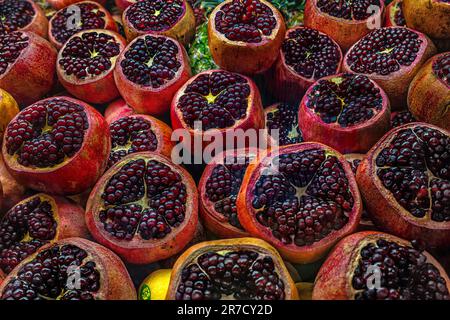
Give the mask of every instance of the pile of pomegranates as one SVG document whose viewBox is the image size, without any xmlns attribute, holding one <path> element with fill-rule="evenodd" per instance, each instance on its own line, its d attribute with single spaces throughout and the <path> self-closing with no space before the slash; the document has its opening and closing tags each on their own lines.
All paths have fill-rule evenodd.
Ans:
<svg viewBox="0 0 450 320">
<path fill-rule="evenodd" d="M 450 85 L 450 0 L 0 0 L 0 300 L 450 300 Z"/>
</svg>

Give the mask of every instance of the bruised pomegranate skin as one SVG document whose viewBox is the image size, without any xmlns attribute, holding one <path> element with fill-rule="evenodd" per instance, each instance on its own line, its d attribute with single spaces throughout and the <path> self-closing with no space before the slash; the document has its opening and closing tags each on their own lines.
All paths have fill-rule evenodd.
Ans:
<svg viewBox="0 0 450 320">
<path fill-rule="evenodd" d="M 450 52 L 446 52 L 435 56 L 426 62 L 417 74 L 411 83 L 408 93 L 408 107 L 415 118 L 421 121 L 433 124 L 450 131 Z"/>
<path fill-rule="evenodd" d="M 415 248 L 407 241 L 382 232 L 367 231 L 353 234 L 341 240 L 332 251 L 320 269 L 315 281 L 312 297 L 313 300 L 429 300 L 449 300 L 450 280 L 441 265 L 427 252 Z M 368 285 L 374 284 L 375 271 L 369 272 L 370 267 L 379 268 L 381 277 L 380 282 L 381 287 L 369 289 Z"/>
<path fill-rule="evenodd" d="M 376 28 L 377 24 L 383 23 L 385 15 L 385 6 L 383 0 L 367 0 L 354 2 L 347 0 L 340 1 L 341 8 L 337 5 L 336 1 L 330 0 L 307 0 L 305 5 L 304 16 L 304 20 L 305 26 L 318 30 L 332 37 L 341 47 L 344 53 L 356 42 L 371 31 Z"/>
<path fill-rule="evenodd" d="M 341 238 L 355 231 L 360 221 L 362 206 L 355 179 L 348 163 L 342 155 L 327 146 L 317 143 L 301 143 L 281 147 L 277 149 L 268 150 L 248 166 L 237 200 L 238 216 L 242 225 L 251 235 L 265 240 L 274 245 L 284 258 L 291 262 L 305 264 L 319 260 Z"/>
<path fill-rule="evenodd" d="M 48 41 L 31 32 L 16 31 L 8 34 L 4 34 L 0 35 L 0 57 L 2 61 L 0 68 L 0 87 L 12 95 L 19 105 L 24 107 L 40 99 L 41 97 L 50 92 L 55 83 L 56 58 L 57 52 Z"/>
<path fill-rule="evenodd" d="M 261 0 L 226 0 L 217 6 L 210 15 L 208 26 L 208 42 L 211 53 L 215 63 L 223 69 L 229 71 L 249 75 L 261 74 L 269 69 L 277 59 L 286 31 L 286 27 L 284 19 L 281 14 L 269 1 Z"/>
<path fill-rule="evenodd" d="M 42 9 L 32 0 L 3 0 L 0 4 L 0 12 L 2 12 L 2 23 L 0 26 L 0 33 L 8 33 L 14 31 L 25 31 L 32 32 L 44 38 L 47 38 L 48 21 Z"/>
<path fill-rule="evenodd" d="M 303 133 L 304 141 L 315 141 L 326 144 L 342 153 L 366 153 L 390 128 L 390 107 L 388 98 L 381 87 L 364 75 L 352 74 L 347 74 L 334 75 L 322 78 L 312 85 L 307 91 L 301 102 L 298 116 L 300 129 Z"/>
<path fill-rule="evenodd" d="M 81 2 L 83 2 L 83 0 L 46 0 L 52 7 L 59 10 L 64 8 L 70 5 L 75 4 Z M 104 5 L 106 4 L 106 0 L 91 0 L 94 2 Z"/>
<path fill-rule="evenodd" d="M 175 40 L 163 35 L 142 35 L 131 42 L 120 55 L 114 71 L 114 76 L 117 87 L 124 100 L 135 110 L 139 113 L 154 115 L 160 115 L 168 111 L 173 97 L 177 91 L 191 76 L 191 71 L 186 50 Z"/>
<path fill-rule="evenodd" d="M 450 166 L 449 156 L 450 140 L 450 133 L 438 127 L 417 121 L 391 130 L 370 150 L 358 168 L 356 178 L 367 210 L 375 224 L 383 230 L 406 239 L 424 241 L 427 245 L 440 247 L 447 246 L 450 242 L 450 218 L 449 214 Z"/>
<path fill-rule="evenodd" d="M 341 69 L 343 59 L 343 55 L 339 46 L 332 38 L 321 32 L 307 27 L 298 27 L 288 30 L 285 39 L 280 50 L 279 56 L 268 74 L 267 81 L 267 88 L 277 100 L 288 102 L 294 104 L 298 104 L 308 88 L 317 80 L 323 77 L 339 73 Z"/>
<path fill-rule="evenodd" d="M 5 135 L 2 152 L 7 169 L 19 183 L 29 188 L 46 193 L 62 195 L 71 195 L 78 194 L 93 186 L 99 177 L 103 174 L 111 147 L 110 137 L 108 125 L 101 114 L 88 104 L 72 98 L 61 96 L 44 99 L 23 110 L 10 122 Z"/>
<path fill-rule="evenodd" d="M 146 34 L 162 35 L 170 37 L 179 41 L 182 45 L 187 46 L 195 36 L 196 25 L 194 12 L 187 0 L 173 0 L 169 1 L 163 0 L 144 0 L 138 1 L 128 6 L 123 13 L 122 18 L 124 25 L 126 37 L 129 42 L 139 36 Z"/>
<path fill-rule="evenodd" d="M 405 107 L 404 103 L 407 98 L 408 88 L 414 77 L 425 62 L 436 53 L 436 48 L 432 41 L 425 35 L 417 31 L 403 27 L 389 27 L 374 30 L 352 46 L 344 57 L 344 63 L 343 68 L 344 72 L 350 72 L 363 74 L 375 81 L 382 87 L 388 96 L 390 101 L 392 110 L 398 110 Z"/>
<path fill-rule="evenodd" d="M 68 92 L 77 98 L 90 103 L 101 104 L 109 102 L 120 96 L 114 78 L 114 68 L 119 55 L 127 45 L 126 41 L 123 37 L 116 33 L 111 31 L 98 29 L 93 29 L 86 31 L 82 31 L 72 36 L 64 45 L 58 53 L 57 64 L 57 72 L 58 78 L 61 83 Z"/>
<path fill-rule="evenodd" d="M 141 152 L 129 155 L 114 165 L 101 177 L 92 191 L 87 205 L 85 218 L 89 230 L 94 239 L 112 250 L 122 257 L 126 262 L 134 264 L 148 264 L 171 257 L 182 250 L 192 239 L 195 235 L 198 221 L 198 195 L 195 182 L 187 171 L 162 155 L 150 152 Z"/>
<path fill-rule="evenodd" d="M 396 26 L 406 26 L 406 23 L 405 18 L 403 12 L 403 0 L 393 0 L 390 4 L 386 6 L 386 14 L 384 27 Z"/>
<path fill-rule="evenodd" d="M 202 242 L 191 247 L 180 256 L 172 269 L 171 278 L 166 298 L 168 300 L 299 300 L 298 293 L 288 270 L 278 252 L 265 241 L 254 238 L 231 239 Z"/>
<path fill-rule="evenodd" d="M 77 204 L 66 198 L 44 194 L 40 193 L 25 199 L 18 203 L 5 214 L 0 220 L 0 228 L 1 232 L 0 241 L 0 273 L 4 275 L 10 273 L 21 261 L 47 243 L 54 242 L 64 238 L 77 237 L 87 238 L 89 234 L 84 219 L 84 209 Z"/>
<path fill-rule="evenodd" d="M 98 3 L 93 1 L 82 1 L 71 5 L 65 6 L 55 13 L 49 22 L 48 38 L 53 45 L 59 50 L 70 37 L 76 33 L 84 30 L 97 29 L 104 29 L 116 32 L 118 31 L 117 26 L 111 14 L 102 6 Z M 79 15 L 78 19 L 73 16 L 75 15 Z"/>
<path fill-rule="evenodd" d="M 128 105 L 126 103 L 122 98 L 120 98 L 110 103 L 106 108 L 104 113 L 105 119 L 108 123 L 109 124 L 110 124 L 117 119 L 135 114 L 135 111 Z"/>
<path fill-rule="evenodd" d="M 137 300 L 136 292 L 129 274 L 123 262 L 112 252 L 106 248 L 96 243 L 80 238 L 68 238 L 45 246 L 25 260 L 7 276 L 0 286 L 0 300 Z M 79 290 L 72 287 L 78 276 L 81 285 Z M 43 270 L 42 265 L 47 266 Z"/>
</svg>

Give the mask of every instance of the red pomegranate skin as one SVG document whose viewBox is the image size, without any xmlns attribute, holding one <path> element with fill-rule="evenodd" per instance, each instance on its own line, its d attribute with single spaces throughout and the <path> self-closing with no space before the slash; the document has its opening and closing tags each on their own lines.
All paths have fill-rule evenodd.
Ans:
<svg viewBox="0 0 450 320">
<path fill-rule="evenodd" d="M 89 127 L 85 134 L 84 140 L 81 148 L 73 157 L 54 168 L 45 168 L 41 169 L 22 166 L 13 157 L 8 154 L 4 140 L 2 151 L 3 157 L 8 170 L 13 177 L 21 184 L 38 191 L 51 194 L 64 195 L 75 195 L 81 193 L 94 185 L 97 180 L 103 173 L 106 167 L 111 147 L 109 128 L 108 124 L 100 113 L 91 106 L 79 100 L 68 97 L 57 97 L 73 103 L 78 104 L 83 106 L 88 117 Z M 47 98 L 42 101 L 56 99 L 54 98 Z"/>
<path fill-rule="evenodd" d="M 58 9 L 58 10 L 66 7 L 72 4 L 73 4 L 84 1 L 85 0 L 46 0 L 53 8 Z M 106 4 L 106 0 L 90 0 L 96 2 L 102 5 L 104 5 Z"/>
<path fill-rule="evenodd" d="M 126 102 L 121 98 L 118 99 L 110 103 L 105 110 L 104 114 L 105 116 L 105 120 L 110 124 L 116 120 L 123 117 L 129 116 L 136 113 L 135 112 L 128 104 L 127 106 Z"/>
<path fill-rule="evenodd" d="M 129 6 L 137 1 L 135 0 L 115 0 L 115 4 L 118 9 L 122 12 Z"/>
</svg>

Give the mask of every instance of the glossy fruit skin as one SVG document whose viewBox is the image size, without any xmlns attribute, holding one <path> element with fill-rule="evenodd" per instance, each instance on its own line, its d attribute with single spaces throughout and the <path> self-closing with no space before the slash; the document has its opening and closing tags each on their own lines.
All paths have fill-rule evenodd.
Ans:
<svg viewBox="0 0 450 320">
<path fill-rule="evenodd" d="M 20 165 L 14 158 L 8 154 L 5 141 L 3 144 L 2 153 L 7 168 L 11 175 L 21 184 L 29 188 L 46 193 L 60 195 L 73 195 L 81 193 L 94 185 L 97 180 L 103 173 L 106 166 L 111 147 L 109 128 L 108 124 L 100 113 L 91 106 L 79 100 L 68 97 L 57 97 L 83 106 L 89 121 L 89 127 L 86 131 L 82 147 L 71 159 L 54 168 L 33 168 Z M 51 100 L 55 98 L 49 98 L 41 101 Z"/>
<path fill-rule="evenodd" d="M 429 37 L 439 39 L 450 39 L 450 3 L 437 0 L 403 0 L 403 9 L 408 28 L 409 27 L 422 32 L 428 35 Z"/>
<path fill-rule="evenodd" d="M 327 145 L 344 154 L 349 153 L 366 153 L 390 128 L 390 106 L 388 98 L 382 89 L 375 83 L 375 86 L 379 88 L 383 99 L 382 108 L 374 117 L 359 124 L 347 127 L 342 127 L 335 123 L 326 123 L 311 109 L 307 106 L 309 102 L 308 95 L 314 91 L 314 84 L 309 88 L 301 101 L 298 115 L 299 123 L 299 127 L 303 134 L 305 141 L 316 141 Z M 321 79 L 333 79 L 340 76 L 339 74 L 326 77 Z"/>
<path fill-rule="evenodd" d="M 269 150 L 265 152 L 261 152 L 260 156 L 248 166 L 245 174 L 237 201 L 239 220 L 242 225 L 252 236 L 264 239 L 272 244 L 279 251 L 283 258 L 293 263 L 306 264 L 317 261 L 326 254 L 337 241 L 343 237 L 355 231 L 359 225 L 362 209 L 362 203 L 359 192 L 350 167 L 344 156 L 325 145 L 318 143 L 307 142 L 303 143 L 284 146 L 277 149 Z M 344 169 L 349 174 L 348 177 L 354 201 L 354 208 L 352 214 L 345 226 L 335 232 L 333 236 L 329 236 L 317 242 L 310 246 L 298 247 L 293 243 L 287 245 L 272 235 L 271 231 L 260 225 L 255 216 L 251 211 L 251 204 L 254 197 L 252 190 L 260 175 L 261 163 L 266 158 L 272 157 L 276 154 L 304 151 L 317 148 L 326 150 L 336 156 L 340 161 Z"/>
<path fill-rule="evenodd" d="M 199 256 L 203 253 L 220 248 L 222 250 L 235 250 L 239 248 L 254 250 L 258 252 L 272 256 L 283 276 L 282 278 L 285 283 L 286 300 L 297 300 L 299 299 L 295 284 L 291 277 L 278 252 L 268 243 L 262 240 L 255 238 L 246 237 L 245 238 L 218 240 L 202 242 L 191 247 L 184 252 L 178 259 L 172 269 L 171 279 L 169 284 L 169 288 L 167 293 L 166 300 L 175 300 L 175 296 L 179 278 L 180 278 L 182 269 L 190 264 L 192 260 Z"/>
<path fill-rule="evenodd" d="M 315 281 L 312 297 L 313 300 L 352 300 L 354 296 L 354 291 L 351 278 L 354 267 L 358 262 L 359 251 L 367 241 L 375 241 L 379 238 L 395 242 L 401 245 L 410 246 L 410 242 L 386 233 L 375 231 L 364 231 L 350 235 L 340 241 L 329 255 L 327 259 L 320 269 Z M 428 253 L 424 252 L 428 262 L 432 263 L 440 272 L 442 277 L 446 280 L 447 286 L 449 288 L 449 279 L 446 273 L 437 261 Z"/>
<path fill-rule="evenodd" d="M 277 26 L 272 30 L 272 34 L 258 43 L 248 43 L 241 41 L 232 41 L 228 39 L 215 28 L 215 17 L 224 5 L 231 2 L 233 0 L 226 0 L 217 6 L 211 14 L 208 24 L 208 42 L 214 62 L 222 69 L 229 71 L 247 75 L 261 74 L 269 69 L 277 59 L 286 31 L 286 27 L 284 19 L 280 12 L 268 1 L 262 0 L 260 2 L 271 8 L 277 22 Z"/>
<path fill-rule="evenodd" d="M 450 130 L 450 113 L 449 109 L 450 103 L 450 87 L 433 72 L 433 63 L 445 54 L 440 54 L 427 61 L 417 74 L 411 83 L 408 92 L 408 107 L 415 118 L 421 121 L 433 124 L 443 128 L 443 129 Z"/>
<path fill-rule="evenodd" d="M 164 300 L 167 293 L 167 289 L 169 284 L 172 270 L 170 269 L 158 269 L 147 276 L 140 286 L 138 292 L 139 292 L 138 297 L 139 300 Z"/>
<path fill-rule="evenodd" d="M 59 10 L 73 4 L 84 1 L 82 0 L 46 0 L 52 7 Z M 106 1 L 107 0 L 91 0 L 98 3 L 102 5 L 105 5 Z"/>
<path fill-rule="evenodd" d="M 4 90 L 0 88 L 0 142 L 3 140 L 3 136 L 7 126 L 14 116 L 19 112 L 19 108 L 17 103 L 13 97 L 9 93 Z"/>
<path fill-rule="evenodd" d="M 380 9 L 368 19 L 359 21 L 355 20 L 351 21 L 329 15 L 326 13 L 321 12 L 317 5 L 317 0 L 307 0 L 305 5 L 304 16 L 304 22 L 305 26 L 318 30 L 330 36 L 340 45 L 344 53 L 356 42 L 365 35 L 375 28 L 374 22 L 382 23 L 384 21 L 385 11 L 384 1 L 380 1 Z"/>
<path fill-rule="evenodd" d="M 187 1 L 183 0 L 185 7 L 185 12 L 173 26 L 166 30 L 158 32 L 154 31 L 141 31 L 136 29 L 129 20 L 127 16 L 127 11 L 129 10 L 130 6 L 127 7 L 123 13 L 122 18 L 124 25 L 125 32 L 128 42 L 130 42 L 137 37 L 145 34 L 162 35 L 175 39 L 183 45 L 188 46 L 195 35 L 196 25 L 195 17 L 193 9 Z"/>
<path fill-rule="evenodd" d="M 129 274 L 124 264 L 116 254 L 106 248 L 98 244 L 82 238 L 72 237 L 55 242 L 57 243 L 48 244 L 26 259 L 9 274 L 0 286 L 0 292 L 3 292 L 7 283 L 15 277 L 21 266 L 33 260 L 39 252 L 43 251 L 55 245 L 66 245 L 64 244 L 74 245 L 88 252 L 88 258 L 94 259 L 97 269 L 101 275 L 100 293 L 96 295 L 96 299 L 103 300 L 136 300 L 137 298 L 135 289 Z"/>
<path fill-rule="evenodd" d="M 424 43 L 417 54 L 418 57 L 416 62 L 407 67 L 401 67 L 400 70 L 385 76 L 376 74 L 366 74 L 369 78 L 373 80 L 383 88 L 390 100 L 391 108 L 393 111 L 400 110 L 405 107 L 404 104 L 407 98 L 408 89 L 409 85 L 423 64 L 436 53 L 436 48 L 432 41 L 425 35 L 414 30 L 408 29 L 417 33 Z M 347 57 L 349 53 L 356 44 L 349 49 L 349 50 L 344 58 L 343 72 L 353 72 L 347 62 Z"/>
<path fill-rule="evenodd" d="M 12 64 L 4 74 L 0 75 L 0 87 L 10 93 L 21 107 L 24 107 L 39 100 L 43 96 L 51 91 L 55 83 L 56 58 L 57 52 L 48 41 L 31 32 L 20 32 L 25 36 L 29 38 L 28 45 L 20 54 L 16 61 Z"/>
<path fill-rule="evenodd" d="M 156 153 L 150 152 L 141 152 L 128 155 L 108 170 L 98 181 L 92 191 L 87 204 L 85 217 L 88 229 L 95 240 L 115 252 L 125 261 L 132 264 L 148 264 L 168 258 L 182 250 L 195 234 L 198 222 L 198 192 L 194 181 L 190 175 L 184 168 L 172 163 L 170 159 Z M 101 199 L 100 197 L 103 191 L 104 186 L 115 172 L 129 161 L 137 158 L 146 159 L 152 159 L 165 164 L 172 168 L 176 168 L 181 175 L 189 193 L 186 203 L 190 213 L 181 224 L 163 239 L 144 240 L 138 239 L 136 236 L 128 242 L 122 241 L 115 238 L 104 229 L 98 215 Z"/>
<path fill-rule="evenodd" d="M 126 103 L 122 98 L 120 98 L 110 103 L 105 110 L 104 114 L 105 116 L 105 120 L 110 124 L 116 120 L 120 118 L 135 114 L 135 111 L 129 106 Z"/>
<path fill-rule="evenodd" d="M 125 58 L 126 51 L 137 41 L 144 38 L 147 35 L 143 35 L 130 42 L 118 58 L 114 72 L 114 77 L 116 85 L 122 97 L 126 102 L 130 106 L 138 113 L 153 115 L 161 115 L 169 110 L 172 99 L 178 90 L 188 81 L 192 75 L 186 50 L 177 41 L 172 39 L 179 49 L 179 60 L 182 65 L 179 69 L 173 80 L 166 84 L 158 88 L 154 88 L 137 84 L 127 79 L 122 70 L 121 63 Z M 166 36 L 156 35 L 152 35 L 152 37 L 162 37 L 167 38 Z"/>
<path fill-rule="evenodd" d="M 75 97 L 89 103 L 100 104 L 109 102 L 119 97 L 119 92 L 116 86 L 114 78 L 115 57 L 110 70 L 100 76 L 85 80 L 78 79 L 74 76 L 67 76 L 59 63 L 57 63 L 57 75 L 59 80 L 66 90 Z M 72 36 L 68 41 L 73 38 L 82 36 L 85 32 L 96 32 L 113 36 L 120 47 L 120 51 L 123 51 L 127 44 L 125 39 L 121 36 L 113 31 L 98 29 L 93 29 L 86 31 L 82 31 Z M 57 62 L 59 62 L 62 57 L 64 46 L 59 50 Z"/>
<path fill-rule="evenodd" d="M 450 132 L 444 130 L 426 123 L 414 122 L 413 123 L 400 126 L 390 131 L 375 144 L 360 164 L 357 171 L 356 178 L 365 206 L 373 222 L 382 229 L 397 236 L 407 239 L 419 239 L 425 241 L 428 245 L 441 247 L 446 246 L 450 243 L 450 222 L 437 222 L 432 220 L 426 221 L 415 217 L 399 204 L 390 191 L 385 188 L 376 174 L 376 157 L 389 137 L 406 128 L 412 128 L 423 125 L 443 132 L 450 137 Z"/>
</svg>

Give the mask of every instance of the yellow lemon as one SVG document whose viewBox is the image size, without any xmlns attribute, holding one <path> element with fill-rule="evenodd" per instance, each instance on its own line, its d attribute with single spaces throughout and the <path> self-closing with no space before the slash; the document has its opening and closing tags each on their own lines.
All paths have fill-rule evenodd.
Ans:
<svg viewBox="0 0 450 320">
<path fill-rule="evenodd" d="M 155 271 L 148 276 L 143 282 L 140 286 L 138 296 L 139 300 L 165 300 L 165 299 L 169 285 L 172 269 L 161 269 Z"/>
<path fill-rule="evenodd" d="M 19 108 L 17 103 L 11 95 L 2 89 L 0 89 L 0 141 L 1 143 L 2 139 L 6 127 L 15 115 L 19 112 Z"/>
</svg>

